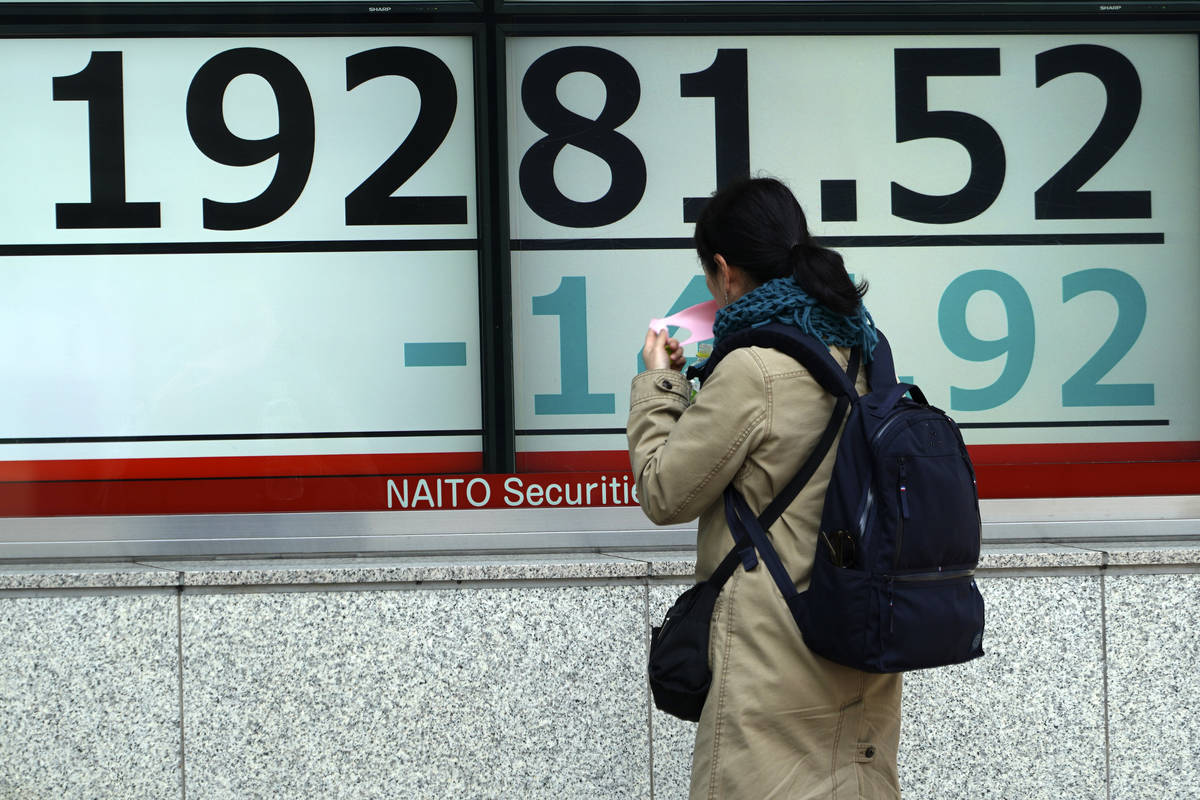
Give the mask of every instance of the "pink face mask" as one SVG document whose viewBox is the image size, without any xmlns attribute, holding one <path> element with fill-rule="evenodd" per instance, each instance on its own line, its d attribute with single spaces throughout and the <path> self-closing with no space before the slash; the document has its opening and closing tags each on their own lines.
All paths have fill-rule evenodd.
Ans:
<svg viewBox="0 0 1200 800">
<path fill-rule="evenodd" d="M 657 333 L 668 326 L 674 326 L 686 329 L 690 335 L 687 339 L 680 342 L 680 346 L 712 338 L 716 312 L 718 308 L 716 300 L 710 300 L 684 309 L 663 318 L 652 319 L 649 324 L 650 329 Z"/>
</svg>

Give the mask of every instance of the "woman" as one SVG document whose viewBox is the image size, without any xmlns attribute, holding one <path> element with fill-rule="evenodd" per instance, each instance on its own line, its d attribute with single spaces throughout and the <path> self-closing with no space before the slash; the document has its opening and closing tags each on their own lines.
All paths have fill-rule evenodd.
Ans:
<svg viewBox="0 0 1200 800">
<path fill-rule="evenodd" d="M 693 759 L 690 798 L 735 800 L 900 797 L 896 764 L 900 719 L 901 676 L 869 674 L 825 660 L 809 651 L 766 567 L 746 571 L 740 565 L 719 596 L 711 623 L 710 656 L 713 680 L 698 727 Z M 647 369 L 633 380 L 627 433 L 640 504 L 654 522 L 665 525 L 699 518 L 697 578 L 707 578 L 734 543 L 725 521 L 722 492 L 731 481 L 759 513 L 799 470 L 828 422 L 835 402 L 795 360 L 773 349 L 754 347 L 735 349 L 718 364 L 690 404 L 690 385 L 680 373 L 684 358 L 675 339 L 648 331 L 643 352 Z M 802 210 L 790 191 L 775 179 L 754 179 L 733 184 L 714 195 L 696 223 L 695 244 L 718 308 L 714 339 L 770 319 L 796 325 L 820 339 L 844 368 L 852 346 L 861 346 L 867 360 L 877 336 L 861 299 L 866 287 L 855 287 L 838 254 L 813 243 Z M 817 529 L 836 447 L 768 534 L 799 591 L 808 587 L 817 540 Z M 858 391 L 866 391 L 865 370 L 859 370 Z"/>
</svg>

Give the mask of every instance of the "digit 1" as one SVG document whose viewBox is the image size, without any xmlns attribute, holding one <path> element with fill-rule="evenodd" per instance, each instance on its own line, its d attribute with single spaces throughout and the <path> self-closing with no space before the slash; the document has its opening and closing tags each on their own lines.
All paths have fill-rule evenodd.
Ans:
<svg viewBox="0 0 1200 800">
<path fill-rule="evenodd" d="M 680 75 L 681 97 L 713 97 L 714 101 L 717 188 L 750 175 L 749 142 L 747 49 L 719 49 L 713 63 L 702 72 Z M 683 201 L 684 222 L 695 222 L 708 198 L 687 197 Z"/>
<path fill-rule="evenodd" d="M 535 415 L 562 414 L 613 414 L 615 409 L 615 394 L 593 394 L 588 392 L 588 370 L 585 278 L 580 276 L 564 276 L 555 292 L 532 298 L 533 315 L 559 316 L 559 338 L 561 391 L 557 395 L 535 394 Z"/>
<path fill-rule="evenodd" d="M 53 77 L 53 100 L 58 101 L 84 101 L 88 103 L 90 188 L 91 200 L 87 203 L 56 203 L 56 227 L 62 229 L 128 228 L 160 228 L 160 208 L 157 202 L 128 203 L 126 197 L 124 138 L 122 52 L 94 52 L 88 64 L 82 71 L 73 75 Z"/>
</svg>

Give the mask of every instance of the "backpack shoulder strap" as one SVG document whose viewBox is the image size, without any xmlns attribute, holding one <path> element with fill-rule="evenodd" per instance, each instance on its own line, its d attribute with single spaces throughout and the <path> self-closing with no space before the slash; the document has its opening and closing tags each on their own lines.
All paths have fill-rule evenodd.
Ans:
<svg viewBox="0 0 1200 800">
<path fill-rule="evenodd" d="M 835 395 L 848 393 L 852 399 L 858 396 L 853 383 L 856 376 L 848 378 L 824 345 L 814 338 L 791 326 L 778 323 L 770 323 L 745 329 L 725 338 L 702 365 L 690 367 L 687 372 L 687 378 L 699 378 L 703 383 L 722 359 L 732 351 L 742 347 L 755 346 L 771 347 L 789 355 L 805 366 L 823 388 Z M 890 343 L 882 331 L 877 330 L 878 340 L 866 369 L 868 384 L 873 392 L 896 385 L 897 381 Z"/>
<path fill-rule="evenodd" d="M 867 377 L 871 391 L 878 391 L 896 385 L 897 381 L 890 344 L 882 332 L 877 329 L 878 340 L 872 352 L 872 357 L 867 366 Z"/>
<path fill-rule="evenodd" d="M 769 528 L 794 500 L 820 465 L 831 448 L 851 403 L 858 397 L 855 387 L 862 349 L 853 347 L 848 368 L 845 372 L 822 343 L 792 326 L 779 323 L 769 323 L 740 331 L 724 339 L 701 368 L 689 370 L 689 378 L 698 375 L 704 381 L 723 357 L 739 347 L 754 346 L 770 347 L 788 355 L 802 364 L 825 390 L 833 394 L 837 401 L 827 425 L 811 453 L 793 478 L 773 499 L 758 517 L 758 522 L 764 530 Z"/>
<path fill-rule="evenodd" d="M 826 427 L 814 448 L 800 469 L 787 485 L 777 494 L 758 517 L 758 523 L 764 530 L 768 529 L 783 513 L 807 483 L 824 460 L 842 426 L 850 400 L 848 396 L 840 395 Z M 856 368 L 857 347 L 851 365 Z"/>
<path fill-rule="evenodd" d="M 732 351 L 742 347 L 757 346 L 775 349 L 788 355 L 802 364 L 825 390 L 836 396 L 846 395 L 852 399 L 857 397 L 853 378 L 849 378 L 829 352 L 827 347 L 814 337 L 804 333 L 793 326 L 780 323 L 769 323 L 744 329 L 724 338 L 701 367 L 688 369 L 688 377 L 699 377 L 703 384 L 721 360 Z M 887 358 L 890 365 L 890 350 Z"/>
</svg>

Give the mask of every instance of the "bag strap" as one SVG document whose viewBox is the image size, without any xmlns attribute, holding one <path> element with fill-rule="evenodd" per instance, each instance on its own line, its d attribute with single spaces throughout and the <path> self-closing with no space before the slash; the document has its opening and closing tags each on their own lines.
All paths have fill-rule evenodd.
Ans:
<svg viewBox="0 0 1200 800">
<path fill-rule="evenodd" d="M 691 367 L 687 372 L 687 378 L 698 377 L 703 384 L 721 360 L 731 352 L 742 347 L 755 346 L 766 347 L 780 351 L 801 363 L 825 390 L 836 396 L 845 394 L 853 399 L 857 397 L 854 381 L 847 378 L 846 373 L 832 356 L 827 347 L 814 337 L 804 333 L 794 326 L 773 322 L 737 331 L 724 338 L 700 367 Z"/>
<path fill-rule="evenodd" d="M 726 516 L 729 529 L 736 543 L 709 579 L 721 587 L 741 560 L 748 572 L 756 566 L 755 550 L 760 555 L 786 599 L 799 594 L 765 532 L 782 514 L 812 477 L 830 450 L 843 422 L 849 405 L 858 398 L 856 384 L 862 353 L 859 347 L 852 348 L 849 365 L 844 372 L 826 347 L 816 339 L 791 326 L 778 323 L 769 323 L 740 331 L 725 338 L 701 366 L 688 368 L 687 377 L 706 380 L 723 357 L 736 348 L 746 346 L 764 346 L 779 350 L 801 363 L 821 386 L 837 398 L 830 420 L 810 455 L 789 483 L 756 518 L 743 497 L 730 483 L 724 494 Z M 869 385 L 874 389 L 896 384 L 890 345 L 881 331 L 867 372 Z"/>
<path fill-rule="evenodd" d="M 731 483 L 724 491 L 725 514 L 731 534 L 738 543 L 723 561 L 717 572 L 728 564 L 730 575 L 736 566 L 735 556 L 741 557 L 748 571 L 756 565 L 750 562 L 756 550 L 786 599 L 798 594 L 790 577 L 766 534 L 766 530 L 773 524 L 793 500 L 823 461 L 839 431 L 850 401 L 849 396 L 841 395 L 819 441 L 799 471 L 784 489 L 774 498 L 761 515 L 755 516 L 744 497 Z M 857 373 L 858 351 L 856 347 L 850 367 Z M 750 544 L 749 551 L 740 550 L 748 538 Z M 728 579 L 726 574 L 718 586 Z"/>
<path fill-rule="evenodd" d="M 727 503 L 726 508 L 726 519 L 735 542 L 733 547 L 706 581 L 718 592 L 733 574 L 739 564 L 743 565 L 747 572 L 757 567 L 758 560 L 753 542 L 747 533 L 737 534 L 739 529 L 736 525 L 736 518 L 730 515 L 734 512 Z"/>
<path fill-rule="evenodd" d="M 723 358 L 730 352 L 741 347 L 760 346 L 776 349 L 789 355 L 801 363 L 826 390 L 835 395 L 849 393 L 852 398 L 857 396 L 853 381 L 847 383 L 840 368 L 825 346 L 813 337 L 792 326 L 773 322 L 741 330 L 724 337 L 705 361 L 686 370 L 687 379 L 698 378 L 702 384 Z M 890 343 L 882 331 L 876 329 L 877 340 L 866 368 L 867 379 L 872 391 L 877 391 L 896 385 L 896 375 Z"/>
<path fill-rule="evenodd" d="M 739 331 L 723 340 L 702 367 L 689 369 L 688 376 L 705 380 L 723 357 L 733 350 L 745 346 L 763 346 L 778 350 L 800 362 L 823 388 L 838 398 L 834 411 L 814 450 L 787 486 L 776 496 L 759 517 L 760 525 L 767 530 L 792 502 L 823 461 L 837 434 L 850 403 L 857 399 L 856 383 L 862 354 L 861 348 L 852 348 L 848 367 L 844 372 L 828 349 L 816 339 L 792 326 L 779 323 L 770 323 Z M 881 338 L 883 364 L 890 370 L 891 358 L 886 340 Z"/>
<path fill-rule="evenodd" d="M 725 491 L 724 499 L 727 516 L 733 516 L 739 535 L 749 537 L 762 560 L 786 600 L 789 600 L 799 594 L 770 541 L 742 495 L 730 485 Z"/>
<path fill-rule="evenodd" d="M 889 342 L 881 330 L 876 329 L 878 340 L 872 351 L 871 359 L 867 366 L 867 378 L 872 391 L 878 391 L 892 386 L 897 383 L 893 357 Z"/>
<path fill-rule="evenodd" d="M 759 525 L 765 530 L 770 528 L 792 502 L 819 467 L 830 450 L 843 422 L 850 403 L 850 397 L 845 394 L 840 394 L 825 429 L 809 457 L 786 487 L 778 494 L 758 517 Z M 861 352 L 859 348 L 853 348 L 847 371 L 852 386 L 856 382 Z"/>
<path fill-rule="evenodd" d="M 727 581 L 740 563 L 748 572 L 758 565 L 758 559 L 751 539 L 747 536 L 742 542 L 735 546 L 724 558 L 707 581 L 718 591 Z"/>
<path fill-rule="evenodd" d="M 731 483 L 724 492 L 725 511 L 731 534 L 737 540 L 749 538 L 785 598 L 789 599 L 799 594 L 777 553 L 766 534 L 766 530 L 778 519 L 807 483 L 824 460 L 840 430 L 852 398 L 858 399 L 855 389 L 862 349 L 856 347 L 851 350 L 850 362 L 844 373 L 825 349 L 824 356 L 836 366 L 842 382 L 847 381 L 853 393 L 835 392 L 836 404 L 823 433 L 807 459 L 789 483 L 768 505 L 759 516 L 754 515 L 743 495 Z"/>
</svg>

